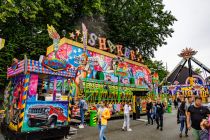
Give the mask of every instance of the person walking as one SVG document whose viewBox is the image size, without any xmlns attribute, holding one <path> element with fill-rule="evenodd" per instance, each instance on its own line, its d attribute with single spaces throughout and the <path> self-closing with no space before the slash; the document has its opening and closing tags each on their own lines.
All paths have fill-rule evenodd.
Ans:
<svg viewBox="0 0 210 140">
<path fill-rule="evenodd" d="M 203 106 L 202 103 L 202 98 L 198 96 L 196 96 L 195 99 L 194 105 L 192 105 L 188 108 L 187 115 L 187 126 L 189 130 L 192 126 L 193 135 L 195 140 L 200 140 L 200 134 L 199 134 L 201 130 L 200 124 L 202 121 L 202 120 L 207 118 L 210 113 L 209 109 L 208 108 Z"/>
<path fill-rule="evenodd" d="M 182 99 L 181 103 L 178 109 L 178 116 L 177 114 L 180 124 L 180 132 L 179 136 L 182 137 L 182 133 L 184 129 L 185 126 L 185 136 L 188 137 L 188 130 L 186 120 L 186 109 L 187 111 L 186 103 L 184 99 Z"/>
<path fill-rule="evenodd" d="M 130 127 L 130 115 L 131 107 L 129 103 L 130 102 L 126 102 L 124 106 L 124 121 L 122 129 L 124 131 L 126 127 L 127 129 L 125 130 L 129 131 L 133 131 L 132 130 Z"/>
<path fill-rule="evenodd" d="M 151 115 L 153 103 L 152 105 L 152 102 L 150 98 L 147 100 L 146 109 L 147 119 L 148 121 L 146 125 L 150 124 L 151 123 L 152 126 L 153 124 L 153 120 Z M 152 122 L 150 122 L 150 121 L 151 121 Z"/>
<path fill-rule="evenodd" d="M 107 127 L 107 121 L 110 117 L 110 112 L 108 108 L 107 108 L 105 103 L 103 100 L 100 104 L 100 107 L 99 107 L 97 115 L 98 115 L 98 124 L 99 136 L 99 140 L 106 140 L 105 133 L 104 135 L 105 130 Z"/>
<path fill-rule="evenodd" d="M 79 128 L 84 128 L 84 125 L 85 113 L 88 109 L 88 107 L 87 103 L 84 99 L 84 97 L 83 95 L 80 99 L 79 103 L 78 107 L 79 105 L 80 110 L 81 124 L 80 122 Z"/>
<path fill-rule="evenodd" d="M 157 100 L 156 106 L 155 104 L 156 108 L 156 117 L 157 129 L 161 128 L 160 129 L 162 132 L 163 128 L 163 116 L 165 108 L 164 104 L 163 104 L 159 98 Z"/>
</svg>

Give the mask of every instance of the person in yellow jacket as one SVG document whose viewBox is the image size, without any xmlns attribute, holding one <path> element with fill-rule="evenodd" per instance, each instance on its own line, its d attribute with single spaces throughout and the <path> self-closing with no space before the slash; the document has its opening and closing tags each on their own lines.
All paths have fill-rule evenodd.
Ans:
<svg viewBox="0 0 210 140">
<path fill-rule="evenodd" d="M 104 101 L 103 100 L 100 104 L 100 107 L 99 107 L 97 115 L 98 115 L 98 124 L 99 136 L 99 140 L 106 140 L 105 134 L 104 133 L 107 126 L 107 121 L 110 117 L 110 112 L 108 108 L 106 106 Z"/>
</svg>

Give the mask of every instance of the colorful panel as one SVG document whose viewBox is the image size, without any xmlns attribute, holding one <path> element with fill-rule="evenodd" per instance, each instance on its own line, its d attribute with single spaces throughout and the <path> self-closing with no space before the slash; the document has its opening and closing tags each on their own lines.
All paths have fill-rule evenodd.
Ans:
<svg viewBox="0 0 210 140">
<path fill-rule="evenodd" d="M 43 102 L 39 101 L 41 102 L 27 102 L 26 108 L 25 109 L 25 113 L 23 126 L 21 131 L 23 132 L 27 132 L 39 130 L 49 128 L 53 128 L 57 126 L 69 125 L 68 124 L 67 119 L 68 121 L 68 101 L 66 102 Z"/>
<path fill-rule="evenodd" d="M 24 71 L 24 60 L 21 61 L 17 63 L 12 64 L 12 66 L 7 69 L 7 76 L 8 78 L 13 76 L 14 75 L 20 74 L 20 73 Z"/>
</svg>

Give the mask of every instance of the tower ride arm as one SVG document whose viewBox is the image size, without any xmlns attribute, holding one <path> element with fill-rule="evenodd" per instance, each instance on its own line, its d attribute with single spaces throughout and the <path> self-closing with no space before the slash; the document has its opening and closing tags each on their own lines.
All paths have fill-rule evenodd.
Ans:
<svg viewBox="0 0 210 140">
<path fill-rule="evenodd" d="M 190 59 L 202 68 L 209 73 L 210 73 L 210 69 L 206 66 L 196 59 L 196 58 L 193 57 Z"/>
<path fill-rule="evenodd" d="M 167 75 L 163 80 L 164 81 L 161 81 L 160 85 L 162 85 L 166 80 L 167 82 L 167 79 L 172 75 L 170 74 L 174 73 L 177 68 L 181 65 L 185 64 L 186 62 L 185 58 L 184 60 L 183 58 L 178 64 L 172 71 L 172 72 Z"/>
</svg>

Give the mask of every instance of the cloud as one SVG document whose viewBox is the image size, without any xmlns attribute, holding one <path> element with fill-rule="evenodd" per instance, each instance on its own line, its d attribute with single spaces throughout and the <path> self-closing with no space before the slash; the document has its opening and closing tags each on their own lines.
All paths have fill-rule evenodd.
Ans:
<svg viewBox="0 0 210 140">
<path fill-rule="evenodd" d="M 198 59 L 198 60 L 208 67 L 210 67 L 210 16 L 210 12 L 209 8 L 210 2 L 209 0 L 201 0 L 203 1 L 197 0 L 163 0 L 164 5 L 165 3 L 165 8 L 166 10 L 170 10 L 174 16 L 178 19 L 178 21 L 174 23 L 173 27 L 175 31 L 172 38 L 168 38 L 167 40 L 168 44 L 167 45 L 160 48 L 155 53 L 155 59 L 159 60 L 163 60 L 163 62 L 167 62 L 168 68 L 169 71 L 174 70 L 173 69 L 181 60 L 182 59 L 176 55 L 183 49 L 187 47 L 190 47 L 199 52 L 194 57 Z"/>
</svg>

